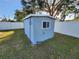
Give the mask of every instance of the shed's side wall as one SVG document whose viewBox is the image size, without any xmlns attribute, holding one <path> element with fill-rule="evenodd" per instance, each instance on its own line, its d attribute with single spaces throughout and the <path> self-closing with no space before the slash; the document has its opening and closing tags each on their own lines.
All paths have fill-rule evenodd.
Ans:
<svg viewBox="0 0 79 59">
<path fill-rule="evenodd" d="M 29 39 L 31 39 L 30 34 L 30 19 L 25 19 L 24 24 L 24 29 L 25 33 Z"/>
<path fill-rule="evenodd" d="M 31 16 L 30 21 L 30 38 L 32 39 L 30 39 L 33 44 L 37 44 L 36 43 L 34 39 L 34 34 L 35 36 L 34 31 L 34 26 L 33 22 L 35 22 L 32 18 Z"/>
<path fill-rule="evenodd" d="M 52 18 L 44 17 L 33 17 L 32 21 L 33 19 L 33 31 L 34 35 L 33 33 L 34 38 L 32 39 L 36 42 L 38 42 L 46 40 L 53 37 L 54 35 L 54 20 Z M 52 26 L 48 29 L 43 29 L 42 26 L 42 21 L 45 20 L 49 20 L 50 22 L 50 26 Z"/>
<path fill-rule="evenodd" d="M 24 29 L 25 33 L 32 43 L 35 43 L 34 38 L 34 34 L 33 31 L 34 33 L 33 29 L 34 25 L 33 27 L 33 20 L 31 18 L 30 16 L 30 18 L 26 18 L 24 22 Z"/>
</svg>

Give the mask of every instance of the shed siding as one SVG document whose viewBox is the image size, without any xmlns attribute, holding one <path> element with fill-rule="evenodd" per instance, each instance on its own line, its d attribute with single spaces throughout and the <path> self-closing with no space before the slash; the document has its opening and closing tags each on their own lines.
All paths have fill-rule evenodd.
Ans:
<svg viewBox="0 0 79 59">
<path fill-rule="evenodd" d="M 30 15 L 27 17 L 26 18 L 25 22 L 24 20 L 25 33 L 31 41 L 33 45 L 34 44 L 38 44 L 36 43 L 41 42 L 47 40 L 51 38 L 53 38 L 54 34 L 54 21 L 55 21 L 53 17 L 44 15 L 43 16 L 41 15 Z M 44 28 L 43 30 L 43 21 L 48 21 L 49 22 L 49 26 L 51 27 L 48 28 Z M 46 26 L 47 26 L 47 25 L 46 24 Z"/>
<path fill-rule="evenodd" d="M 24 25 L 25 29 L 24 28 L 25 33 L 29 39 L 31 39 L 30 34 L 30 20 L 29 19 L 25 19 Z"/>
<path fill-rule="evenodd" d="M 32 17 L 25 19 L 24 24 L 25 30 L 24 28 L 25 33 L 30 40 L 31 38 L 31 42 L 34 43 L 35 43 L 34 36 L 34 35 L 33 31 L 34 33 L 33 29 L 34 25 L 33 24 L 33 20 L 30 18 Z"/>
<path fill-rule="evenodd" d="M 35 36 L 34 31 L 34 26 L 33 22 L 35 22 L 32 18 L 32 16 L 30 20 L 29 19 L 30 23 L 30 33 L 31 41 L 33 44 L 37 44 L 36 43 L 34 39 L 34 34 Z"/>
<path fill-rule="evenodd" d="M 33 19 L 33 22 L 34 30 L 33 28 L 34 33 L 34 37 L 33 40 L 37 42 L 46 40 L 53 37 L 54 33 L 53 34 L 54 30 L 54 20 L 50 18 L 46 17 L 40 17 L 36 18 L 38 17 L 33 17 L 32 21 Z M 42 21 L 44 20 L 49 20 L 50 22 L 50 26 L 52 26 L 48 29 L 42 29 Z"/>
</svg>

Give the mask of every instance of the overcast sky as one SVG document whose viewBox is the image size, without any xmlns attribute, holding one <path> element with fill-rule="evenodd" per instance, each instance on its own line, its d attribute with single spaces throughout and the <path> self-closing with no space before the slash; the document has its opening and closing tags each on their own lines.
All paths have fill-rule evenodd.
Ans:
<svg viewBox="0 0 79 59">
<path fill-rule="evenodd" d="M 17 9 L 21 9 L 22 5 L 21 7 L 21 3 L 20 0 L 0 0 L 0 17 L 2 17 L 13 18 L 14 16 L 15 10 Z"/>
</svg>

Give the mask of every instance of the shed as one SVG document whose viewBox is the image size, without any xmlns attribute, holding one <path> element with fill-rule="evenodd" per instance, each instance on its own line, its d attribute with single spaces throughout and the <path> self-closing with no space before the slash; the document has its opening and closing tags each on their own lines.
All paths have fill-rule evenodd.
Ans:
<svg viewBox="0 0 79 59">
<path fill-rule="evenodd" d="M 30 14 L 32 15 L 28 15 L 28 16 L 24 18 L 24 29 L 25 33 L 32 43 L 33 44 L 37 44 L 41 42 L 49 39 L 54 37 L 54 26 L 55 18 L 52 17 L 47 15 L 43 15 L 39 14 L 41 15 L 35 14 Z"/>
</svg>

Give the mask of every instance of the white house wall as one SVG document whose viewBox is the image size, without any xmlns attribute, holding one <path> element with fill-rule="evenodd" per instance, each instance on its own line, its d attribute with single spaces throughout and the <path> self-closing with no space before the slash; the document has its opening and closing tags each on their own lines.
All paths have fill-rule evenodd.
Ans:
<svg viewBox="0 0 79 59">
<path fill-rule="evenodd" d="M 65 20 L 71 20 L 75 19 L 75 13 L 68 13 L 70 14 L 66 15 Z"/>
</svg>

